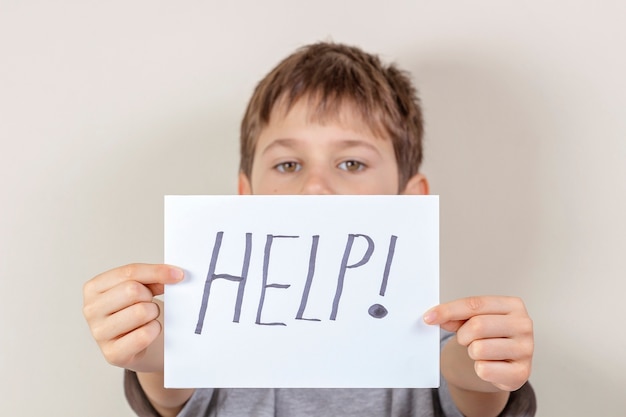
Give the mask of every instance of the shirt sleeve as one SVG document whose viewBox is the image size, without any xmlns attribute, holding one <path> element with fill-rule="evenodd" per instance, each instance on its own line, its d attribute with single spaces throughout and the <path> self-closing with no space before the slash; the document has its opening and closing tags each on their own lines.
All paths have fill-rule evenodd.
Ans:
<svg viewBox="0 0 626 417">
<path fill-rule="evenodd" d="M 529 382 L 526 382 L 521 388 L 510 393 L 510 397 L 504 410 L 500 415 L 500 417 L 531 417 L 535 416 L 537 407 L 535 394 L 533 389 Z"/>
<path fill-rule="evenodd" d="M 160 417 L 159 413 L 154 408 L 149 401 L 139 382 L 135 372 L 125 369 L 124 372 L 124 390 L 127 401 L 131 408 L 138 416 L 147 417 Z"/>
<path fill-rule="evenodd" d="M 131 408 L 138 416 L 145 417 L 162 417 L 154 408 L 148 399 L 139 382 L 136 373 L 126 369 L 124 372 L 124 389 L 126 398 Z M 209 416 L 212 409 L 213 389 L 195 389 L 192 395 L 178 415 L 179 417 L 190 416 L 198 417 L 203 416 Z"/>
</svg>

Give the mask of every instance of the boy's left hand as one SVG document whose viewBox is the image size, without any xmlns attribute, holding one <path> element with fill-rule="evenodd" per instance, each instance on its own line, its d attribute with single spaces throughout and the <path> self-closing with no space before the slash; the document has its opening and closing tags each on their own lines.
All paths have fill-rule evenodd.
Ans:
<svg viewBox="0 0 626 417">
<path fill-rule="evenodd" d="M 495 296 L 483 296 L 466 298 L 439 305 L 431 309 L 423 316 L 426 324 L 439 325 L 447 331 L 456 332 L 456 337 L 459 344 L 467 347 L 468 356 L 474 361 L 474 370 L 481 379 L 491 383 L 500 390 L 511 391 L 519 389 L 529 378 L 534 347 L 533 324 L 521 299 L 515 297 Z"/>
</svg>

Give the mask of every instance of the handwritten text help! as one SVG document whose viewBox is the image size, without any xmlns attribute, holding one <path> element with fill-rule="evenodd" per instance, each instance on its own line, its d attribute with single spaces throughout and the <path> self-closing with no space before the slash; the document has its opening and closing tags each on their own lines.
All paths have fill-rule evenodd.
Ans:
<svg viewBox="0 0 626 417">
<path fill-rule="evenodd" d="M 433 387 L 439 384 L 439 328 L 425 325 L 421 319 L 423 313 L 438 302 L 439 245 L 438 196 L 167 196 L 165 200 L 165 262 L 185 269 L 185 281 L 165 287 L 165 386 L 173 388 L 196 387 Z"/>
</svg>

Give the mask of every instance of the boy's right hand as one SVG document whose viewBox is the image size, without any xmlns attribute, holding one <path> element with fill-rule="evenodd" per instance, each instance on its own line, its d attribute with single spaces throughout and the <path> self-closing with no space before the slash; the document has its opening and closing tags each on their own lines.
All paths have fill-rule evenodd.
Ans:
<svg viewBox="0 0 626 417">
<path fill-rule="evenodd" d="M 114 365 L 139 372 L 163 372 L 162 351 L 163 350 L 162 325 L 159 319 L 162 310 L 152 297 L 164 293 L 164 284 L 173 284 L 183 280 L 183 270 L 167 265 L 131 264 L 102 273 L 85 283 L 83 290 L 84 301 L 83 312 L 93 335 L 107 361 Z"/>
</svg>

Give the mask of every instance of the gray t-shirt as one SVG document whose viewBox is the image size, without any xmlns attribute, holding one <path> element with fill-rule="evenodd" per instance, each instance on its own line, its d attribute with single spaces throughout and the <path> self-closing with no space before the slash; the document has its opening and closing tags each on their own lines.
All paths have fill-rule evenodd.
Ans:
<svg viewBox="0 0 626 417">
<path fill-rule="evenodd" d="M 246 416 L 263 417 L 319 417 L 323 416 L 350 417 L 463 417 L 453 402 L 445 380 L 441 377 L 441 386 L 437 389 L 308 389 L 301 388 L 247 389 L 220 388 L 216 389 L 197 389 L 179 414 L 179 417 L 242 417 Z M 513 392 L 501 417 L 534 417 L 536 406 L 534 392 L 528 383 L 517 392 Z M 130 405 L 139 416 L 158 416 L 142 391 L 135 374 L 126 370 L 125 379 L 125 392 Z M 442 332 L 441 344 L 446 343 L 451 334 Z"/>
<path fill-rule="evenodd" d="M 235 417 L 247 416 L 264 417 L 307 417 L 330 416 L 361 417 L 402 416 L 436 417 L 433 390 L 426 389 L 226 389 L 212 390 L 200 389 L 195 392 L 178 416 Z M 440 388 L 439 397 L 443 415 L 450 417 L 463 417 L 447 394 L 443 395 Z"/>
</svg>

